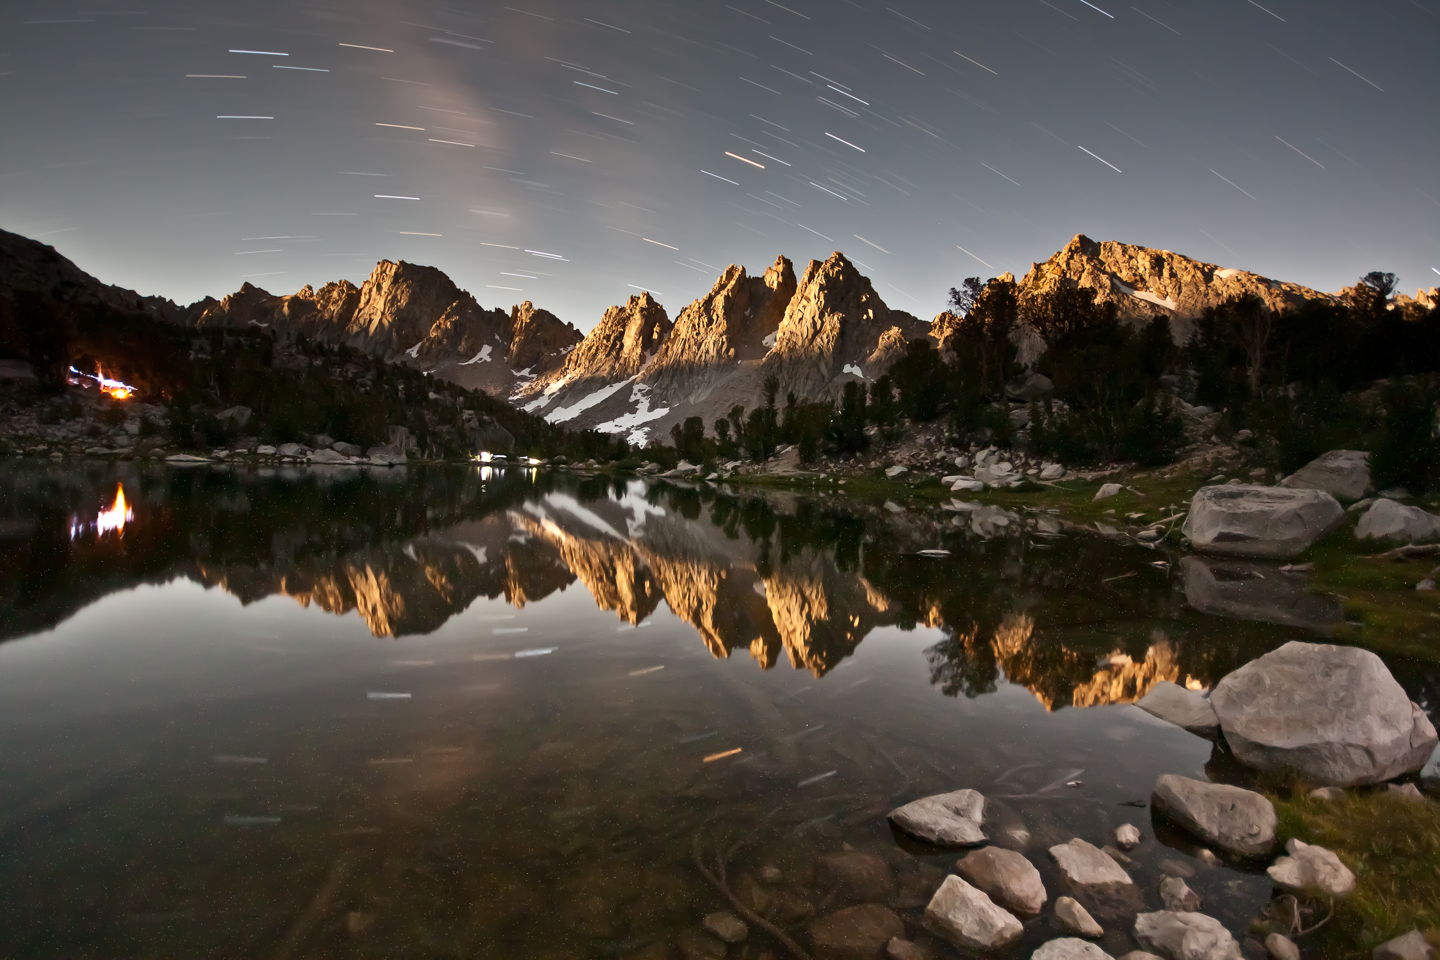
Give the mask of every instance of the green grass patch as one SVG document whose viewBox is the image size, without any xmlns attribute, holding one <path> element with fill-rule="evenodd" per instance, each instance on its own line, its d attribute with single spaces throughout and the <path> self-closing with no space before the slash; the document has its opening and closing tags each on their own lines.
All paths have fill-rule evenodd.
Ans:
<svg viewBox="0 0 1440 960">
<path fill-rule="evenodd" d="M 1281 838 L 1293 837 L 1331 849 L 1357 875 L 1354 894 L 1336 903 L 1333 916 L 1324 926 L 1300 940 L 1306 956 L 1320 956 L 1342 960 L 1368 958 L 1376 945 L 1418 927 L 1435 944 L 1440 944 L 1440 804 L 1403 799 L 1381 791 L 1368 793 L 1346 792 L 1342 798 L 1328 801 L 1311 799 L 1301 790 L 1290 798 L 1274 797 Z"/>
<path fill-rule="evenodd" d="M 1347 524 L 1311 549 L 1305 558 L 1316 565 L 1312 589 L 1340 596 L 1345 603 L 1346 621 L 1338 637 L 1390 652 L 1425 660 L 1440 660 L 1440 591 L 1417 591 L 1413 588 L 1440 563 L 1440 556 L 1399 561 L 1375 559 L 1387 546 L 1354 540 L 1352 521 Z"/>
</svg>

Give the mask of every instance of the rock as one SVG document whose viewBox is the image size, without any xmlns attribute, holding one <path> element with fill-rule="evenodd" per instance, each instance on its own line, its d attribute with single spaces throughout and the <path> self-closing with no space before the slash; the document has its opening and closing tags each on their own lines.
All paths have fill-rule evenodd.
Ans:
<svg viewBox="0 0 1440 960">
<path fill-rule="evenodd" d="M 331 449 L 345 457 L 360 457 L 364 455 L 364 449 L 355 444 L 342 441 L 336 441 L 331 445 Z"/>
<path fill-rule="evenodd" d="M 1343 602 L 1338 596 L 1313 592 L 1304 565 L 1287 565 L 1291 569 L 1281 568 L 1279 576 L 1273 565 L 1254 561 L 1230 560 L 1191 555 L 1181 558 L 1180 566 L 1187 604 L 1200 612 L 1235 619 L 1298 627 L 1324 633 L 1342 622 Z"/>
<path fill-rule="evenodd" d="M 1096 847 L 1077 837 L 1066 843 L 1050 847 L 1048 852 L 1058 865 L 1063 876 L 1071 883 L 1080 887 L 1115 884 L 1128 885 L 1134 883 L 1127 872 L 1112 858 Z"/>
<path fill-rule="evenodd" d="M 884 472 L 887 478 L 894 478 L 902 476 L 908 472 L 908 468 L 900 465 L 896 465 L 887 468 Z"/>
<path fill-rule="evenodd" d="M 727 945 L 699 929 L 690 928 L 683 931 L 676 937 L 676 946 L 683 960 L 724 960 L 727 952 Z"/>
<path fill-rule="evenodd" d="M 947 877 L 926 908 L 923 921 L 925 928 L 955 946 L 971 950 L 989 950 L 1003 947 L 1018 939 L 1024 929 L 1016 917 L 992 901 L 985 893 L 954 875 Z"/>
<path fill-rule="evenodd" d="M 1152 796 L 1152 808 L 1209 844 L 1243 857 L 1259 857 L 1270 853 L 1276 845 L 1276 815 L 1272 803 L 1263 795 L 1235 786 L 1208 783 L 1166 773 L 1158 778 Z"/>
<path fill-rule="evenodd" d="M 277 450 L 277 455 L 284 457 L 299 457 L 308 452 L 308 448 L 301 444 L 290 442 L 278 445 Z"/>
<path fill-rule="evenodd" d="M 1411 543 L 1440 538 L 1440 517 L 1417 507 L 1401 504 L 1391 499 L 1381 499 L 1375 501 L 1361 517 L 1355 529 L 1356 538 L 1362 540 L 1374 540 Z"/>
<path fill-rule="evenodd" d="M 1199 896 L 1188 885 L 1183 879 L 1172 877 L 1164 877 L 1159 884 L 1159 893 L 1161 902 L 1166 910 L 1177 911 L 1195 911 L 1200 908 L 1201 902 Z"/>
<path fill-rule="evenodd" d="M 1031 960 L 1114 960 L 1111 956 L 1092 943 L 1074 938 L 1063 938 L 1047 942 L 1031 954 Z"/>
<path fill-rule="evenodd" d="M 1184 878 L 1192 878 L 1196 876 L 1196 869 L 1188 862 L 1172 858 L 1163 858 L 1156 864 L 1163 875 Z"/>
<path fill-rule="evenodd" d="M 1142 950 L 1129 951 L 1116 960 L 1164 960 L 1164 958 L 1159 957 L 1155 954 Z"/>
<path fill-rule="evenodd" d="M 1042 481 L 1054 481 L 1063 478 L 1066 474 L 1066 468 L 1061 465 L 1053 463 L 1047 463 L 1041 469 L 1039 476 Z"/>
<path fill-rule="evenodd" d="M 895 880 L 891 868 L 883 858 L 875 854 L 856 851 L 843 851 L 820 856 L 817 866 L 817 880 L 824 889 L 838 889 L 841 895 L 852 901 L 879 901 L 888 899 L 895 889 Z"/>
<path fill-rule="evenodd" d="M 1331 495 L 1322 491 L 1240 484 L 1203 487 L 1194 495 L 1182 530 L 1197 550 L 1209 553 L 1258 558 L 1289 558 L 1301 553 L 1343 520 L 1344 511 Z"/>
<path fill-rule="evenodd" d="M 904 934 L 904 923 L 892 910 L 879 904 L 863 904 L 842 909 L 817 918 L 808 927 L 809 938 L 816 960 L 880 960 L 889 941 Z"/>
<path fill-rule="evenodd" d="M 963 789 L 954 792 L 927 797 L 911 802 L 893 810 L 887 815 L 890 822 L 910 835 L 935 844 L 947 846 L 975 846 L 987 842 L 981 827 L 985 805 L 985 797 L 976 790 Z"/>
<path fill-rule="evenodd" d="M 1334 897 L 1345 897 L 1354 890 L 1355 877 L 1333 852 L 1325 848 L 1292 838 L 1286 845 L 1287 855 L 1281 857 L 1267 869 L 1267 874 L 1275 884 L 1290 893 L 1319 894 Z"/>
<path fill-rule="evenodd" d="M 403 452 L 387 445 L 379 445 L 369 448 L 366 452 L 366 459 L 374 465 L 387 466 L 402 465 L 407 462 L 407 457 Z"/>
<path fill-rule="evenodd" d="M 1418 787 L 1413 783 L 1407 783 L 1403 784 L 1391 784 L 1387 785 L 1386 790 L 1387 794 L 1406 800 L 1421 801 L 1425 799 Z"/>
<path fill-rule="evenodd" d="M 238 405 L 223 410 L 216 414 L 216 419 L 227 426 L 237 430 L 244 428 L 249 422 L 252 416 L 252 411 L 249 407 Z"/>
<path fill-rule="evenodd" d="M 950 489 L 954 492 L 977 492 L 985 489 L 985 485 L 983 481 L 970 477 L 959 477 L 950 485 Z"/>
<path fill-rule="evenodd" d="M 1364 497 L 1371 485 L 1370 456 L 1368 452 L 1349 450 L 1333 450 L 1319 456 L 1280 482 L 1281 486 L 1325 491 L 1340 501 L 1355 501 Z"/>
<path fill-rule="evenodd" d="M 1301 954 L 1297 945 L 1287 937 L 1279 933 L 1271 933 L 1265 938 L 1264 945 L 1271 960 L 1301 960 Z"/>
<path fill-rule="evenodd" d="M 165 462 L 173 464 L 201 464 L 211 462 L 211 458 L 207 457 L 188 454 L 172 454 L 164 457 Z"/>
<path fill-rule="evenodd" d="M 889 960 L 935 960 L 934 954 L 926 946 L 898 937 L 893 937 L 886 945 L 885 957 Z"/>
<path fill-rule="evenodd" d="M 345 464 L 350 462 L 347 457 L 332 449 L 318 449 L 311 452 L 309 456 L 309 462 L 316 464 Z"/>
<path fill-rule="evenodd" d="M 1421 592 L 1428 592 L 1437 590 L 1437 583 L 1435 579 L 1427 578 L 1420 581 L 1416 584 L 1415 590 Z"/>
<path fill-rule="evenodd" d="M 1331 801 L 1340 799 L 1344 797 L 1345 793 L 1342 789 L 1335 787 L 1320 787 L 1309 791 L 1307 795 L 1311 799 L 1323 801 Z"/>
<path fill-rule="evenodd" d="M 1097 491 L 1091 502 L 1107 499 L 1117 495 L 1124 489 L 1120 483 L 1104 483 Z"/>
<path fill-rule="evenodd" d="M 1041 399 L 1051 394 L 1054 389 L 1054 384 L 1048 377 L 1038 373 L 1032 373 L 1021 381 L 1015 381 L 1006 385 L 1005 392 L 1008 397 L 1014 400 L 1025 402 Z"/>
<path fill-rule="evenodd" d="M 1219 921 L 1204 914 L 1192 912 L 1158 911 L 1140 914 L 1136 917 L 1134 930 L 1137 941 L 1144 947 L 1155 952 L 1167 960 L 1243 960 L 1240 948 L 1232 936 Z"/>
<path fill-rule="evenodd" d="M 1062 896 L 1055 901 L 1054 910 L 1055 919 L 1062 930 L 1075 933 L 1087 937 L 1097 938 L 1104 935 L 1104 929 L 1077 900 L 1068 896 Z"/>
<path fill-rule="evenodd" d="M 1239 761 L 1258 770 L 1286 773 L 1322 785 L 1346 786 L 1382 782 L 1419 770 L 1437 743 L 1436 731 L 1420 708 L 1411 702 L 1377 655 L 1357 648 L 1292 641 L 1225 676 L 1210 696 L 1226 742 Z"/>
<path fill-rule="evenodd" d="M 1417 929 L 1385 942 L 1376 947 L 1372 954 L 1372 960 L 1431 960 L 1435 953 L 1423 934 Z"/>
<path fill-rule="evenodd" d="M 1123 824 L 1114 830 L 1114 838 L 1117 846 L 1124 850 L 1128 850 L 1138 846 L 1142 838 L 1138 827 L 1131 824 Z"/>
<path fill-rule="evenodd" d="M 1019 915 L 1030 916 L 1039 914 L 1048 896 L 1038 871 L 1022 854 L 1015 851 L 992 846 L 973 851 L 957 862 L 956 869 L 959 874 L 1001 906 Z"/>
<path fill-rule="evenodd" d="M 748 936 L 749 930 L 745 922 L 727 910 L 708 914 L 701 925 L 711 934 L 728 944 L 735 944 L 743 942 Z"/>
<path fill-rule="evenodd" d="M 1181 727 L 1189 732 L 1211 739 L 1217 739 L 1219 727 L 1215 712 L 1208 699 L 1197 692 L 1189 690 L 1169 681 L 1160 681 L 1136 703 L 1137 707 L 1158 718 Z"/>
</svg>

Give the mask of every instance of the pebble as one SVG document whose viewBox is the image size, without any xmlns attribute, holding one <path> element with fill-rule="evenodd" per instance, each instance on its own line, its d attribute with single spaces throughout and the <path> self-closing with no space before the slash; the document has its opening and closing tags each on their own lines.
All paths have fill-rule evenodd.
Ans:
<svg viewBox="0 0 1440 960">
<path fill-rule="evenodd" d="M 729 944 L 741 943 L 748 937 L 749 929 L 743 920 L 728 911 L 721 911 L 707 915 L 703 921 L 704 928 L 710 933 Z"/>
<path fill-rule="evenodd" d="M 1301 954 L 1297 945 L 1287 937 L 1278 933 L 1271 933 L 1266 938 L 1264 942 L 1265 949 L 1272 960 L 1301 960 Z"/>
</svg>

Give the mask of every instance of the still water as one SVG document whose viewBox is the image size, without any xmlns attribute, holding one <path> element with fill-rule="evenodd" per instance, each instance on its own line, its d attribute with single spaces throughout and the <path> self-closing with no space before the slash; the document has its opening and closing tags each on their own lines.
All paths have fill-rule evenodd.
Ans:
<svg viewBox="0 0 1440 960">
<path fill-rule="evenodd" d="M 695 866 L 727 852 L 728 886 L 803 942 L 806 918 L 849 902 L 814 864 L 846 848 L 881 855 L 891 872 L 867 897 L 895 908 L 916 935 L 922 906 L 955 856 L 917 848 L 891 834 L 885 811 L 927 793 L 976 787 L 1051 883 L 1046 847 L 1078 835 L 1102 845 L 1119 823 L 1137 823 L 1145 837 L 1132 872 L 1152 907 L 1164 857 L 1194 865 L 1193 888 L 1236 933 L 1269 895 L 1263 875 L 1199 863 L 1183 840 L 1153 828 L 1144 802 L 1158 773 L 1215 770 L 1211 746 L 1128 705 L 1162 679 L 1201 689 L 1265 650 L 1319 629 L 1339 611 L 1296 590 L 1277 600 L 1272 583 L 1072 529 L 1050 517 L 947 511 L 902 512 L 854 502 L 481 469 L 235 471 L 104 465 L 69 468 L 9 465 L 0 478 L 0 955 L 8 958 L 233 957 L 657 958 L 693 938 L 703 915 L 729 906 Z M 1390 664 L 1411 695 L 1435 715 L 1438 677 L 1404 661 Z M 780 956 L 758 931 L 730 957 Z M 1053 935 L 1042 919 L 1029 923 L 1017 958 Z M 1129 941 L 1115 933 L 1101 945 L 1123 953 Z"/>
</svg>

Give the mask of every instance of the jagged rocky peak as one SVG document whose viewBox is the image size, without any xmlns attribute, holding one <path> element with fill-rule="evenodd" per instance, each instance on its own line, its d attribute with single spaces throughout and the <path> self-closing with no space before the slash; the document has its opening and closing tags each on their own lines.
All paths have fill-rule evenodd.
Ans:
<svg viewBox="0 0 1440 960">
<path fill-rule="evenodd" d="M 797 286 L 793 266 L 787 258 L 780 256 L 761 277 L 750 277 L 743 266 L 733 265 L 726 269 L 709 292 L 683 309 L 676 319 L 673 331 L 646 372 L 646 378 L 655 382 L 662 392 L 671 379 L 686 378 L 698 368 L 758 359 L 766 354 L 774 344 L 777 329 Z"/>
<path fill-rule="evenodd" d="M 782 388 L 804 396 L 832 395 L 841 387 L 846 376 L 872 378 L 882 372 L 875 364 L 885 362 L 910 339 L 926 335 L 927 325 L 910 314 L 888 308 L 869 282 L 840 251 L 823 261 L 810 261 L 777 329 L 775 345 L 765 363 L 781 380 Z"/>
<path fill-rule="evenodd" d="M 246 280 L 239 289 L 217 301 L 210 299 L 197 304 L 200 308 L 193 321 L 196 327 L 242 327 L 252 325 L 267 327 L 274 321 L 277 309 L 281 306 L 281 299 Z"/>
<path fill-rule="evenodd" d="M 537 376 L 558 368 L 567 354 L 583 339 L 583 335 L 572 325 L 564 322 L 547 310 L 536 308 L 531 301 L 527 300 L 511 309 L 508 335 L 509 347 L 506 359 L 510 367 L 517 371 L 526 371 Z"/>
<path fill-rule="evenodd" d="M 1140 323 L 1158 315 L 1172 318 L 1172 331 L 1178 339 L 1188 338 L 1193 320 L 1207 309 L 1238 295 L 1253 294 L 1275 310 L 1295 308 L 1307 301 L 1333 299 L 1327 295 L 1297 284 L 1276 281 L 1248 271 L 1225 268 L 1168 251 L 1111 241 L 1094 241 L 1081 233 L 1045 262 L 1035 263 L 1020 283 L 1021 297 L 1046 293 L 1060 287 L 1083 287 L 1095 291 L 1098 303 L 1113 303 L 1122 319 Z"/>
<path fill-rule="evenodd" d="M 569 384 L 591 379 L 615 381 L 635 376 L 655 353 L 670 335 L 673 325 L 664 307 L 647 291 L 630 297 L 625 304 L 609 307 L 598 323 L 568 355 L 563 366 L 554 379 Z M 537 381 L 531 390 L 547 385 Z"/>
</svg>

